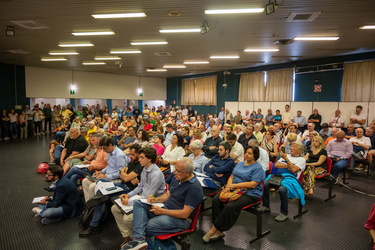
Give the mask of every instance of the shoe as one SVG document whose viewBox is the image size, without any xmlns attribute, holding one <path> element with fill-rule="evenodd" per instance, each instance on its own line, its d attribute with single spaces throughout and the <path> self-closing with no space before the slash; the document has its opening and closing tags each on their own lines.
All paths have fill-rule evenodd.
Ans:
<svg viewBox="0 0 375 250">
<path fill-rule="evenodd" d="M 314 193 L 313 189 L 309 189 L 307 193 L 309 194 L 307 195 L 314 195 Z"/>
<path fill-rule="evenodd" d="M 281 222 L 282 222 L 288 219 L 288 216 L 283 214 L 279 214 L 275 219 L 276 221 Z"/>
<path fill-rule="evenodd" d="M 358 171 L 363 171 L 364 169 L 364 168 L 362 164 L 360 164 L 354 169 Z"/>
<path fill-rule="evenodd" d="M 275 188 L 270 188 L 269 190 L 272 192 L 276 191 Z"/>
<path fill-rule="evenodd" d="M 269 212 L 272 210 L 268 207 L 262 206 L 258 208 L 257 207 L 257 211 L 262 212 Z"/>
<path fill-rule="evenodd" d="M 35 217 L 36 217 L 40 216 L 40 212 L 43 211 L 40 207 L 34 207 L 32 210 L 33 213 L 35 213 Z"/>
<path fill-rule="evenodd" d="M 218 231 L 218 232 L 214 233 L 216 234 L 211 235 L 209 232 L 204 235 L 202 239 L 203 239 L 203 241 L 207 243 L 217 241 L 225 237 L 224 233 Z"/>
<path fill-rule="evenodd" d="M 148 248 L 148 244 L 144 239 L 140 240 L 135 240 L 133 239 L 122 248 L 120 249 L 123 250 L 146 250 Z"/>
<path fill-rule="evenodd" d="M 109 197 L 106 195 L 97 195 L 99 194 L 96 195 L 87 201 L 87 205 L 89 208 L 94 207 L 99 204 L 108 200 Z"/>
<path fill-rule="evenodd" d="M 79 237 L 86 237 L 94 234 L 98 232 L 99 232 L 99 228 L 98 227 L 94 227 L 90 226 L 89 227 L 83 230 L 79 233 Z"/>
<path fill-rule="evenodd" d="M 45 190 L 49 192 L 53 192 L 54 190 L 55 189 L 49 186 L 48 187 L 44 187 L 44 191 Z"/>
<path fill-rule="evenodd" d="M 124 236 L 124 241 L 122 243 L 120 247 L 121 248 L 125 247 L 125 245 L 129 242 L 130 242 L 131 239 L 130 236 L 126 236 L 125 238 Z"/>
<path fill-rule="evenodd" d="M 60 221 L 62 218 L 63 217 L 56 217 L 52 218 L 43 218 L 41 221 L 42 224 L 46 225 Z"/>
</svg>

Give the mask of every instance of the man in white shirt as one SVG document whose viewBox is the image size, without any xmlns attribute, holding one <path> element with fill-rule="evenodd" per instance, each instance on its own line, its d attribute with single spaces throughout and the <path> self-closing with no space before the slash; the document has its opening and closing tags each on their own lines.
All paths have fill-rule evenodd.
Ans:
<svg viewBox="0 0 375 250">
<path fill-rule="evenodd" d="M 182 115 L 181 113 L 182 116 L 187 116 L 188 114 L 188 109 L 186 105 L 185 105 L 182 111 Z"/>
<path fill-rule="evenodd" d="M 350 118 L 350 122 L 353 123 L 354 127 L 356 128 L 365 126 L 367 117 L 366 116 L 366 115 L 363 111 L 362 113 L 363 107 L 359 105 L 356 106 L 356 110 L 355 112 L 351 114 Z"/>
<path fill-rule="evenodd" d="M 244 150 L 243 146 L 239 143 L 237 141 L 237 137 L 235 134 L 231 133 L 226 138 L 227 141 L 231 144 L 232 148 L 230 152 L 230 156 L 235 162 L 236 163 L 244 161 Z"/>
<path fill-rule="evenodd" d="M 341 116 L 341 112 L 340 110 L 336 110 L 335 112 L 335 116 L 333 117 L 329 123 L 330 128 L 331 127 L 342 128 L 345 126 L 345 122 L 344 120 Z"/>
<path fill-rule="evenodd" d="M 243 123 L 246 124 L 250 121 L 251 117 L 250 111 L 248 110 L 246 110 L 244 115 L 242 117 Z"/>
<path fill-rule="evenodd" d="M 285 105 L 285 110 L 282 114 L 282 124 L 288 123 L 287 124 L 293 119 L 293 113 L 290 109 L 290 105 L 286 104 L 288 105 Z"/>
<path fill-rule="evenodd" d="M 353 145 L 353 157 L 357 159 L 366 159 L 368 150 L 371 148 L 371 141 L 369 137 L 365 137 L 363 128 L 356 128 L 355 132 L 357 136 L 350 138 L 349 142 L 350 141 Z"/>
</svg>

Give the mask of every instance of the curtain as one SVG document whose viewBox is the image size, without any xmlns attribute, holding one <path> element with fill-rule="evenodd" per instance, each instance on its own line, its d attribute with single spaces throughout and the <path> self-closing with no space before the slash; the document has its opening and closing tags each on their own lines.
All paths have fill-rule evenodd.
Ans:
<svg viewBox="0 0 375 250">
<path fill-rule="evenodd" d="M 182 80 L 181 89 L 181 104 L 184 105 L 194 105 L 195 91 L 195 86 L 194 88 L 195 82 L 195 80 L 193 79 L 184 79 Z"/>
<path fill-rule="evenodd" d="M 266 101 L 292 101 L 293 81 L 293 70 L 294 69 L 291 68 L 287 69 L 277 70 L 271 71 L 267 71 L 266 92 L 265 102 Z"/>
<path fill-rule="evenodd" d="M 344 65 L 344 69 L 342 85 L 342 101 L 353 101 L 362 102 L 375 101 L 375 59 L 370 61 L 359 62 L 345 63 Z"/>
<path fill-rule="evenodd" d="M 264 72 L 255 72 L 251 73 L 245 73 L 241 74 L 240 80 L 239 93 L 239 101 L 241 102 L 252 101 L 264 101 L 265 97 L 264 75 Z"/>
<path fill-rule="evenodd" d="M 182 79 L 181 98 L 181 105 L 217 105 L 217 95 L 216 91 L 217 81 L 217 76 L 211 76 L 207 77 L 204 77 L 192 79 Z"/>
</svg>

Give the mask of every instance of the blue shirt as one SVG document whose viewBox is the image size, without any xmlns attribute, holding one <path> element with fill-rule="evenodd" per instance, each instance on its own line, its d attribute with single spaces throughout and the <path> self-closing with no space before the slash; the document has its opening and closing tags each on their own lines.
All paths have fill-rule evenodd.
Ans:
<svg viewBox="0 0 375 250">
<path fill-rule="evenodd" d="M 204 170 L 209 177 L 214 180 L 218 181 L 221 185 L 225 185 L 226 184 L 228 179 L 232 172 L 235 164 L 234 165 L 234 160 L 230 157 L 223 159 L 218 155 L 216 155 L 205 165 Z M 223 176 L 221 177 L 217 177 L 216 174 L 223 174 Z M 212 169 L 208 166 L 213 165 Z"/>
<path fill-rule="evenodd" d="M 108 176 L 106 178 L 112 180 L 120 178 L 120 174 L 119 171 L 124 168 L 128 164 L 129 160 L 126 156 L 123 151 L 122 151 L 117 147 L 116 146 L 112 152 L 108 154 L 108 165 L 101 171 Z"/>
<path fill-rule="evenodd" d="M 254 196 L 259 198 L 262 196 L 263 192 L 262 185 L 262 181 L 264 181 L 265 177 L 265 173 L 260 163 L 256 162 L 250 165 L 245 165 L 245 161 L 241 162 L 239 162 L 235 167 L 232 173 L 234 177 L 233 182 L 235 185 L 236 183 L 249 182 L 254 181 L 259 183 L 255 188 L 251 189 L 249 189 L 246 193 L 247 195 Z"/>
<path fill-rule="evenodd" d="M 187 181 L 180 183 L 174 176 L 169 187 L 170 194 L 169 198 L 165 201 L 165 208 L 173 210 L 178 210 L 183 209 L 184 205 L 185 205 L 193 209 L 195 209 L 202 203 L 203 199 L 203 190 L 201 185 L 195 176 Z M 194 212 L 190 214 L 189 218 L 193 218 L 195 213 Z"/>
<path fill-rule="evenodd" d="M 173 135 L 177 132 L 173 131 L 171 132 L 166 134 L 165 137 L 164 145 L 166 146 L 171 145 L 171 142 Z"/>
<path fill-rule="evenodd" d="M 282 115 L 274 115 L 273 119 L 276 121 L 281 121 L 282 119 Z"/>
<path fill-rule="evenodd" d="M 306 125 L 307 124 L 306 119 L 305 117 L 301 115 L 300 117 L 296 116 L 293 117 L 293 120 L 295 123 L 302 124 Z M 299 125 L 297 126 L 301 127 L 303 126 Z"/>
<path fill-rule="evenodd" d="M 199 155 L 195 160 L 194 158 L 194 154 L 191 154 L 187 157 L 190 158 L 193 162 L 194 166 L 194 170 L 195 172 L 204 173 L 203 168 L 204 170 L 205 165 L 208 163 L 209 159 L 203 154 Z"/>
</svg>

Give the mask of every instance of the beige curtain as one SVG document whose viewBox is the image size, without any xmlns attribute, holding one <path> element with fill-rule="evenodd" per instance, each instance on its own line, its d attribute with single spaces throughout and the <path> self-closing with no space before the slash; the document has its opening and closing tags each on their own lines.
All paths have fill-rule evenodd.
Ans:
<svg viewBox="0 0 375 250">
<path fill-rule="evenodd" d="M 217 105 L 217 95 L 216 91 L 217 81 L 217 76 L 210 76 L 208 77 L 204 77 L 192 79 L 186 79 L 182 80 L 181 97 L 181 105 Z"/>
<path fill-rule="evenodd" d="M 184 79 L 182 80 L 181 89 L 181 104 L 184 105 L 194 105 L 195 93 L 195 80 L 193 79 Z"/>
<path fill-rule="evenodd" d="M 353 101 L 362 102 L 375 101 L 375 60 L 368 61 L 360 62 L 344 63 L 344 71 L 342 85 L 342 101 Z"/>
<path fill-rule="evenodd" d="M 241 102 L 252 101 L 264 101 L 265 97 L 264 75 L 264 72 L 255 72 L 251 73 L 245 73 L 241 74 L 240 80 L 239 93 L 239 101 Z"/>
<path fill-rule="evenodd" d="M 266 92 L 266 96 L 265 101 L 292 101 L 293 81 L 293 70 L 294 69 L 291 68 L 287 69 L 277 70 L 271 71 L 267 71 Z"/>
</svg>

